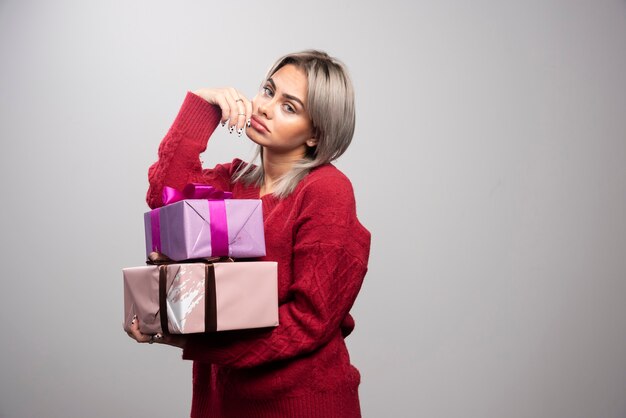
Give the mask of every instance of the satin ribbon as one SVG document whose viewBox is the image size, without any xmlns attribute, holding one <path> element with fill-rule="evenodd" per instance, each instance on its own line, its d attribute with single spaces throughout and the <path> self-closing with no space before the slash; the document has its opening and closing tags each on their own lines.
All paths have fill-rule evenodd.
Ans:
<svg viewBox="0 0 626 418">
<path fill-rule="evenodd" d="M 189 183 L 183 188 L 182 192 L 174 188 L 165 185 L 162 192 L 162 200 L 164 206 L 185 199 L 196 199 L 219 200 L 228 199 L 232 198 L 232 193 L 220 191 L 209 185 L 196 183 Z"/>
<path fill-rule="evenodd" d="M 229 251 L 227 218 L 224 200 L 232 198 L 232 193 L 221 191 L 209 185 L 196 183 L 189 183 L 183 188 L 182 192 L 174 188 L 165 185 L 162 192 L 162 196 L 163 206 L 187 199 L 204 199 L 208 200 L 210 223 L 211 245 L 211 256 L 228 256 Z M 152 251 L 161 252 L 162 248 L 161 244 L 160 211 L 161 208 L 156 208 L 150 212 Z"/>
</svg>

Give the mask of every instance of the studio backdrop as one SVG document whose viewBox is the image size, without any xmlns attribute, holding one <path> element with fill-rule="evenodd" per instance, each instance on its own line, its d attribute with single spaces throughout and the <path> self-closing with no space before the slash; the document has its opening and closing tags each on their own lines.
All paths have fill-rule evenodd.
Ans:
<svg viewBox="0 0 626 418">
<path fill-rule="evenodd" d="M 185 417 L 190 413 L 192 363 L 182 360 L 178 348 L 134 343 L 123 331 L 122 267 L 141 265 L 144 259 L 143 224 L 148 167 L 157 159 L 157 148 L 189 90 L 232 85 L 253 98 L 271 62 L 286 53 L 314 47 L 342 59 L 350 70 L 356 90 L 357 122 L 353 144 L 336 164 L 353 181 L 359 219 L 372 232 L 372 249 L 368 274 L 352 311 L 357 327 L 347 340 L 353 364 L 361 371 L 360 395 L 363 417 L 496 418 L 617 418 L 626 416 L 626 120 L 626 3 L 621 0 L 581 1 L 552 0 L 508 1 L 365 1 L 267 2 L 0 0 L 0 170 L 1 314 L 0 418 L 59 417 Z M 252 155 L 252 143 L 219 128 L 203 158 L 205 167 Z"/>
</svg>

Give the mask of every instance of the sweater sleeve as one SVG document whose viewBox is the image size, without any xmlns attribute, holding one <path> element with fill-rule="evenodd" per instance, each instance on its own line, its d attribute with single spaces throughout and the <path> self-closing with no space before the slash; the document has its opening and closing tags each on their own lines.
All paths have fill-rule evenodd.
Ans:
<svg viewBox="0 0 626 418">
<path fill-rule="evenodd" d="M 214 185 L 222 190 L 227 190 L 230 186 L 230 165 L 219 165 L 213 170 L 203 170 L 199 155 L 206 150 L 207 143 L 209 138 L 216 128 L 221 117 L 221 112 L 219 108 L 210 104 L 195 94 L 188 92 L 176 118 L 160 145 L 158 152 L 158 161 L 151 166 L 148 171 L 149 187 L 146 198 L 148 204 L 152 209 L 161 206 L 161 194 L 164 186 L 168 186 L 181 189 L 189 182 L 201 182 Z"/>
<path fill-rule="evenodd" d="M 183 352 L 183 358 L 233 367 L 253 367 L 273 361 L 286 359 L 312 352 L 341 332 L 341 323 L 346 319 L 359 291 L 367 269 L 370 239 L 369 233 L 359 224 L 355 214 L 353 193 L 348 181 L 349 190 L 340 190 L 334 185 L 332 195 L 328 194 L 328 188 L 319 182 L 311 184 L 299 212 L 293 258 L 293 281 L 289 291 L 291 298 L 279 307 L 280 326 L 269 330 L 254 330 L 230 333 L 203 334 L 191 337 Z"/>
</svg>

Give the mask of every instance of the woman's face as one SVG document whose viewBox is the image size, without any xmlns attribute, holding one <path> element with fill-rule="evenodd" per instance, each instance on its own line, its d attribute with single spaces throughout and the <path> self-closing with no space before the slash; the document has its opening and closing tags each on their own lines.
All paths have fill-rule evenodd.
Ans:
<svg viewBox="0 0 626 418">
<path fill-rule="evenodd" d="M 305 105 L 307 98 L 307 77 L 301 69 L 288 63 L 277 71 L 264 84 L 252 103 L 252 109 L 251 126 L 246 128 L 246 133 L 251 140 L 273 153 L 298 158 L 304 156 L 307 146 L 314 146 L 317 142 L 312 136 L 312 123 Z"/>
</svg>

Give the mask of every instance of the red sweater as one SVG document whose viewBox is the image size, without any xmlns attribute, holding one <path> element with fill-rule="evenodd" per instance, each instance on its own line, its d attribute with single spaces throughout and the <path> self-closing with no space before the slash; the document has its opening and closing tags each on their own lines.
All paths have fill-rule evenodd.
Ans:
<svg viewBox="0 0 626 418">
<path fill-rule="evenodd" d="M 193 376 L 192 417 L 267 418 L 271 417 L 318 418 L 345 418 L 360 417 L 358 393 L 360 374 L 351 364 L 344 340 L 354 327 L 354 322 L 349 314 L 366 273 L 370 246 L 370 234 L 357 220 L 354 196 L 350 181 L 330 163 L 311 171 L 287 198 L 280 200 L 271 195 L 262 196 L 267 256 L 261 259 L 278 261 L 279 326 L 271 329 L 253 330 L 193 335 L 183 351 L 183 358 L 193 360 Z M 209 169 L 202 168 L 199 156 L 206 148 L 208 139 L 217 126 L 221 115 L 220 110 L 194 94 L 188 93 L 176 119 L 159 147 L 159 160 L 149 170 L 150 186 L 146 200 L 151 208 L 160 206 L 161 192 L 164 185 L 180 188 L 190 182 L 203 182 L 233 193 L 234 198 L 259 198 L 259 188 L 231 182 L 232 174 L 242 162 L 238 160 Z"/>
</svg>

